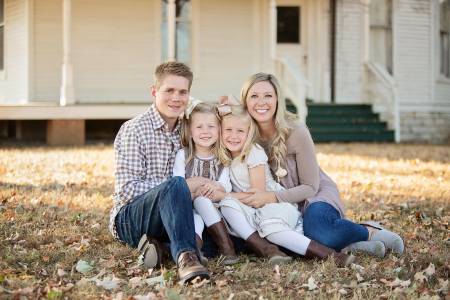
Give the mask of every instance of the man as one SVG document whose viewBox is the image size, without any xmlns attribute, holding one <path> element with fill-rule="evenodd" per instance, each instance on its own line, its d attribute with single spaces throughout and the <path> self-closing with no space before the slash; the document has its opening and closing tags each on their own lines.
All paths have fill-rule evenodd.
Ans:
<svg viewBox="0 0 450 300">
<path fill-rule="evenodd" d="M 133 247 L 138 247 L 143 256 L 146 267 L 151 268 L 161 263 L 161 242 L 169 242 L 171 255 L 177 265 L 180 282 L 188 282 L 196 277 L 209 278 L 209 271 L 200 264 L 196 250 L 196 246 L 192 206 L 191 193 L 204 183 L 202 178 L 194 178 L 186 180 L 180 177 L 171 177 L 175 155 L 180 146 L 180 123 L 178 119 L 187 106 L 193 75 L 188 66 L 177 62 L 168 62 L 158 66 L 155 71 L 155 84 L 150 88 L 154 102 L 146 112 L 124 123 L 116 137 L 114 145 L 116 164 L 114 206 L 111 212 L 110 229 L 115 238 Z"/>
</svg>

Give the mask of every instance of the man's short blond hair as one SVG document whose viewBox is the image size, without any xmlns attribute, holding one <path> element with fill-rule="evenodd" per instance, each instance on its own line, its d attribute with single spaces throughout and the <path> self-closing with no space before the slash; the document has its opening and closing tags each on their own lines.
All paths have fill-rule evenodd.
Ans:
<svg viewBox="0 0 450 300">
<path fill-rule="evenodd" d="M 171 75 L 180 76 L 188 79 L 189 83 L 189 91 L 192 84 L 193 78 L 193 74 L 189 67 L 183 63 L 179 62 L 167 62 L 161 64 L 157 67 L 155 71 L 154 76 L 155 87 L 158 89 L 167 75 Z"/>
</svg>

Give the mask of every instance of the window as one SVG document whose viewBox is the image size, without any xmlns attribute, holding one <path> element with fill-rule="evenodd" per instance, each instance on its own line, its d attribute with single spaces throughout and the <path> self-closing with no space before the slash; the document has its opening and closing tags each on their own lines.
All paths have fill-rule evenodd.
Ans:
<svg viewBox="0 0 450 300">
<path fill-rule="evenodd" d="M 277 9 L 277 43 L 295 43 L 299 44 L 301 42 L 300 29 L 301 10 L 299 6 L 294 6 L 290 7 L 282 6 L 284 7 L 279 6 Z"/>
<path fill-rule="evenodd" d="M 176 26 L 175 57 L 177 61 L 190 65 L 191 59 L 191 0 L 175 0 L 176 8 Z M 162 42 L 162 60 L 165 61 L 168 59 L 168 41 L 167 6 L 168 4 L 166 0 L 162 4 L 162 22 L 161 26 Z"/>
<path fill-rule="evenodd" d="M 450 78 L 450 0 L 445 0 L 440 2 L 440 28 L 439 32 L 440 46 L 440 73 L 446 77 Z"/>
<path fill-rule="evenodd" d="M 370 18 L 370 50 L 369 56 L 371 61 L 383 65 L 391 75 L 393 71 L 392 52 L 392 0 L 378 0 L 376 1 L 371 1 L 369 10 Z"/>
<path fill-rule="evenodd" d="M 0 0 L 0 71 L 3 71 L 4 69 L 4 0 Z"/>
</svg>

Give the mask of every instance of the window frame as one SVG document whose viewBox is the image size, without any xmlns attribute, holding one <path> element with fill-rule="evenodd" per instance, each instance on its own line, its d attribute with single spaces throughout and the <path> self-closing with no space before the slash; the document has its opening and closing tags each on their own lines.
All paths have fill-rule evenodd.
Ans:
<svg viewBox="0 0 450 300">
<path fill-rule="evenodd" d="M 0 28 L 3 30 L 3 34 L 2 39 L 0 42 L 0 47 L 2 47 L 1 55 L 0 59 L 2 63 L 0 65 L 0 79 L 4 79 L 5 75 L 6 64 L 6 60 L 5 49 L 6 49 L 5 44 L 5 38 L 6 34 L 5 25 L 5 2 L 4 0 L 0 0 L 0 2 L 1 10 L 3 14 L 0 18 Z"/>
<path fill-rule="evenodd" d="M 446 27 L 445 24 L 442 24 L 443 17 L 442 16 L 442 11 L 446 1 L 447 9 L 450 10 L 450 0 L 445 0 L 438 4 L 437 41 L 437 45 L 438 49 L 437 49 L 439 76 L 440 78 L 446 81 L 450 81 L 450 20 Z M 443 58 L 446 52 L 447 58 L 447 65 L 445 69 Z M 446 49 L 444 49 L 443 42 L 446 36 Z M 450 15 L 450 11 L 448 14 Z"/>
<path fill-rule="evenodd" d="M 371 14 L 371 7 L 369 7 L 369 33 L 370 39 L 374 33 L 382 33 L 384 37 L 386 49 L 384 55 L 386 61 L 384 65 L 389 74 L 394 75 L 394 30 L 393 26 L 394 10 L 394 0 L 386 0 L 386 20 L 379 22 L 379 20 L 375 21 L 373 18 L 376 16 Z M 369 43 L 369 56 L 371 60 L 373 56 L 373 49 L 372 40 Z"/>
</svg>

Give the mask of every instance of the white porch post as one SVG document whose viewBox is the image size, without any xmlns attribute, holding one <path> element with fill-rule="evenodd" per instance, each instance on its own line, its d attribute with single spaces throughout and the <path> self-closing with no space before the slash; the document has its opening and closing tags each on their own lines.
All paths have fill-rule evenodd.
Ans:
<svg viewBox="0 0 450 300">
<path fill-rule="evenodd" d="M 167 25 L 168 31 L 167 29 L 168 35 L 168 60 L 171 61 L 175 61 L 176 59 L 176 4 L 175 0 L 168 0 L 167 11 Z"/>
<path fill-rule="evenodd" d="M 269 0 L 269 38 L 270 56 L 272 59 L 274 63 L 276 58 L 277 34 L 277 15 L 276 0 Z"/>
<path fill-rule="evenodd" d="M 369 10 L 370 6 L 370 0 L 361 0 L 361 3 L 363 8 L 362 33 L 362 44 L 363 42 L 362 49 L 362 57 L 363 63 L 365 63 L 369 61 L 370 41 L 370 14 Z"/>
<path fill-rule="evenodd" d="M 74 89 L 73 82 L 73 69 L 71 59 L 71 0 L 63 0 L 63 56 L 62 75 L 62 79 L 60 95 L 60 105 L 63 106 L 73 104 L 75 103 Z"/>
</svg>

